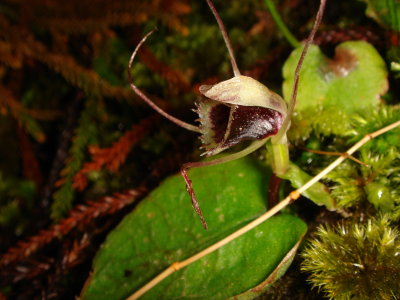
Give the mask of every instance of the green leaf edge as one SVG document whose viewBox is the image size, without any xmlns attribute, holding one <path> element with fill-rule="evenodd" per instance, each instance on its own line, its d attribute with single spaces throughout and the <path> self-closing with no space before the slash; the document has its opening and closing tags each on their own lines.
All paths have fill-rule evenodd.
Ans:
<svg viewBox="0 0 400 300">
<path fill-rule="evenodd" d="M 302 235 L 297 243 L 293 247 L 285 256 L 279 264 L 269 276 L 262 282 L 258 285 L 241 294 L 228 298 L 226 300 L 248 300 L 253 299 L 258 296 L 259 296 L 266 291 L 282 276 L 283 276 L 291 264 L 298 249 L 302 241 L 303 241 L 304 235 Z"/>
</svg>

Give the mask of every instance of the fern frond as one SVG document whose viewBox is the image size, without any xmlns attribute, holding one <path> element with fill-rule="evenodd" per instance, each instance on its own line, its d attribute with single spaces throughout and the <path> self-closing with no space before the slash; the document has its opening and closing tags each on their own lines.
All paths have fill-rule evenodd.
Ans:
<svg viewBox="0 0 400 300">
<path fill-rule="evenodd" d="M 178 71 L 173 69 L 165 63 L 157 59 L 155 55 L 151 52 L 149 48 L 144 45 L 141 50 L 138 54 L 141 60 L 149 69 L 158 74 L 162 77 L 170 84 L 178 87 L 181 91 L 185 92 L 189 91 L 191 87 L 185 77 Z"/>
<path fill-rule="evenodd" d="M 45 134 L 38 122 L 31 115 L 29 110 L 22 106 L 13 96 L 12 91 L 6 88 L 2 85 L 0 85 L 0 106 L 6 107 L 9 113 L 16 119 L 20 126 L 24 128 L 36 141 L 40 142 L 44 142 L 46 138 Z"/>
<path fill-rule="evenodd" d="M 120 193 L 116 193 L 110 196 L 103 197 L 95 201 L 89 201 L 84 205 L 79 205 L 72 210 L 70 212 L 68 217 L 60 221 L 48 229 L 40 231 L 37 235 L 31 237 L 24 241 L 20 241 L 16 246 L 11 248 L 4 254 L 0 258 L 0 265 L 4 266 L 15 263 L 20 260 L 23 260 L 31 256 L 37 251 L 50 243 L 56 239 L 64 236 L 71 232 L 74 229 L 82 229 L 96 219 L 109 214 L 112 214 L 141 197 L 148 191 L 142 187 L 130 190 Z"/>
<path fill-rule="evenodd" d="M 65 216 L 68 211 L 71 207 L 74 199 L 73 178 L 77 172 L 81 169 L 84 161 L 87 145 L 95 143 L 98 133 L 98 129 L 95 122 L 97 113 L 97 102 L 95 98 L 92 98 L 87 100 L 85 108 L 81 115 L 69 152 L 69 156 L 66 161 L 64 169 L 61 172 L 63 176 L 62 181 L 62 185 L 53 195 L 53 199 L 54 201 L 51 208 L 51 217 L 53 220 L 57 220 Z"/>
<path fill-rule="evenodd" d="M 187 33 L 187 27 L 182 23 L 181 18 L 190 12 L 190 7 L 187 3 L 187 0 L 177 0 L 161 1 L 157 0 L 133 2 L 128 0 L 124 1 L 96 1 L 96 8 L 93 7 L 93 1 L 87 0 L 70 0 L 67 8 L 62 1 L 54 1 L 52 5 L 42 1 L 34 2 L 30 1 L 29 5 L 23 1 L 11 1 L 17 3 L 21 10 L 28 9 L 37 15 L 36 21 L 38 25 L 54 33 L 64 33 L 69 35 L 86 34 L 109 30 L 113 27 L 123 27 L 135 25 L 145 22 L 150 18 L 155 17 L 160 20 L 167 26 L 182 33 Z"/>
<path fill-rule="evenodd" d="M 138 124 L 133 125 L 131 129 L 122 136 L 108 148 L 101 148 L 94 146 L 89 146 L 89 151 L 92 157 L 92 161 L 84 164 L 81 170 L 77 173 L 75 175 L 73 179 L 73 187 L 80 191 L 86 188 L 88 182 L 86 175 L 93 171 L 100 171 L 104 165 L 110 172 L 116 172 L 125 161 L 129 152 L 141 139 L 145 137 L 149 130 L 156 124 L 159 118 L 158 114 L 153 116 L 143 120 Z"/>
<path fill-rule="evenodd" d="M 0 24 L 0 31 L 3 30 L 2 34 L 6 39 L 10 39 L 14 48 L 13 51 L 26 58 L 32 58 L 46 65 L 51 69 L 62 76 L 68 83 L 85 91 L 87 95 L 98 96 L 127 100 L 136 99 L 134 95 L 128 88 L 117 86 L 113 86 L 105 80 L 100 77 L 95 71 L 86 68 L 82 66 L 71 56 L 67 54 L 55 53 L 51 52 L 44 44 L 39 41 L 29 32 L 14 25 L 8 24 Z"/>
<path fill-rule="evenodd" d="M 15 46 L 11 43 L 7 41 L 0 41 L 0 62 L 9 67 L 15 69 L 20 69 L 22 66 L 22 57 L 13 51 Z"/>
</svg>

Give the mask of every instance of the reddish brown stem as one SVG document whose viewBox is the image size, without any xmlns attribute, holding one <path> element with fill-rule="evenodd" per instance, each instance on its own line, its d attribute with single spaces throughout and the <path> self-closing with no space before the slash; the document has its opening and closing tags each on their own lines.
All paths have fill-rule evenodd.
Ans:
<svg viewBox="0 0 400 300">
<path fill-rule="evenodd" d="M 234 76 L 240 76 L 240 72 L 237 65 L 232 46 L 225 27 L 220 17 L 211 0 L 206 0 L 211 10 L 215 17 L 226 45 L 230 57 L 233 70 L 234 74 Z"/>
<path fill-rule="evenodd" d="M 23 174 L 26 179 L 31 180 L 35 183 L 37 187 L 40 187 L 42 183 L 42 174 L 40 168 L 39 163 L 33 150 L 32 144 L 23 128 L 16 124 L 16 130 L 19 143 L 21 156 L 23 164 Z"/>
<path fill-rule="evenodd" d="M 193 187 L 192 182 L 189 178 L 187 173 L 187 169 L 195 167 L 200 167 L 204 164 L 201 162 L 197 163 L 193 162 L 191 162 L 184 164 L 181 168 L 181 174 L 184 180 L 185 180 L 187 192 L 188 192 L 191 199 L 192 204 L 193 208 L 199 217 L 202 224 L 205 230 L 208 230 L 208 226 L 203 215 L 199 204 L 194 191 Z"/>
<path fill-rule="evenodd" d="M 128 67 L 128 76 L 130 83 L 131 88 L 136 94 L 139 97 L 144 101 L 152 108 L 157 112 L 172 122 L 179 126 L 188 130 L 196 132 L 201 133 L 200 128 L 191 124 L 185 122 L 176 118 L 169 114 L 158 106 L 149 98 L 134 84 L 131 73 L 132 64 L 135 57 L 137 53 L 146 40 L 156 29 L 154 29 L 145 35 L 136 47 L 131 56 Z"/>
<path fill-rule="evenodd" d="M 187 190 L 191 198 L 192 204 L 194 209 L 200 218 L 204 228 L 207 229 L 207 224 L 204 218 L 194 192 L 191 180 L 189 178 L 187 173 L 187 169 L 192 168 L 196 168 L 209 166 L 226 163 L 243 157 L 253 152 L 258 149 L 266 143 L 266 140 L 259 140 L 255 141 L 247 147 L 240 151 L 235 153 L 229 154 L 223 157 L 216 159 L 207 161 L 199 162 L 189 162 L 182 165 L 181 170 L 181 174 L 184 179 L 186 183 Z"/>
<path fill-rule="evenodd" d="M 269 179 L 268 194 L 268 207 L 272 207 L 279 203 L 279 190 L 281 185 L 282 179 L 274 174 L 272 174 L 270 180 Z"/>
</svg>

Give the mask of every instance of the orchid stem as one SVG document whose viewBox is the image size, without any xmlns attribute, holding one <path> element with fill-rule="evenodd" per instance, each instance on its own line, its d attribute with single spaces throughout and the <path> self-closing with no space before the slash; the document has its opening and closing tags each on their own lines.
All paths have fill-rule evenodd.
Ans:
<svg viewBox="0 0 400 300">
<path fill-rule="evenodd" d="M 277 142 L 273 137 L 267 147 L 268 149 L 267 153 L 271 158 L 272 167 L 274 174 L 281 178 L 286 172 L 289 166 L 289 151 L 287 138 L 286 134 Z"/>
</svg>

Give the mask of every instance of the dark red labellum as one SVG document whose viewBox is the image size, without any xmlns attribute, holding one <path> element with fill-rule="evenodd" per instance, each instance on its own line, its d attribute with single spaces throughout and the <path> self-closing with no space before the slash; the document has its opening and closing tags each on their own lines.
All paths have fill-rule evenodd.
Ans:
<svg viewBox="0 0 400 300">
<path fill-rule="evenodd" d="M 197 103 L 199 118 L 201 125 L 203 147 L 207 156 L 214 155 L 243 141 L 248 140 L 261 140 L 277 134 L 283 122 L 283 118 L 281 113 L 272 109 L 256 106 L 249 106 L 222 104 L 219 102 L 207 99 L 203 99 L 200 103 Z"/>
</svg>

